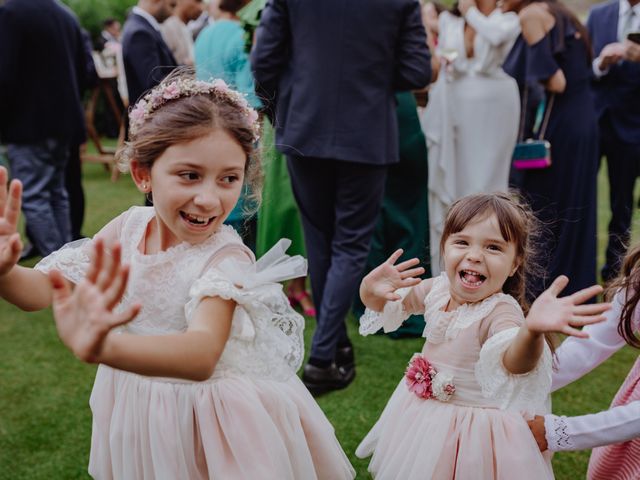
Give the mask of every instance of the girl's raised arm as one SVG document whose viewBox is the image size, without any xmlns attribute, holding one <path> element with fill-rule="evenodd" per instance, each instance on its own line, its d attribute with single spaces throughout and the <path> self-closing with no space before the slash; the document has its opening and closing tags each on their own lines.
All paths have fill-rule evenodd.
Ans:
<svg viewBox="0 0 640 480">
<path fill-rule="evenodd" d="M 72 292 L 68 284 L 57 271 L 51 272 L 50 277 L 54 289 L 53 310 L 60 338 L 77 357 L 88 363 L 101 363 L 120 369 L 144 375 L 181 378 L 199 381 L 209 379 L 228 339 L 235 302 L 217 297 L 204 299 L 199 303 L 189 327 L 185 333 L 159 336 L 144 336 L 113 332 L 114 328 L 133 319 L 140 310 L 140 305 L 135 305 L 120 313 L 113 312 L 126 290 L 128 267 L 120 264 L 120 245 L 113 246 L 110 256 L 105 254 L 103 241 L 99 239 L 95 242 L 95 254 L 86 277 Z"/>
<path fill-rule="evenodd" d="M 39 272 L 17 265 L 23 246 L 17 228 L 21 205 L 22 184 L 14 179 L 7 190 L 7 171 L 4 167 L 0 167 L 0 296 L 6 300 L 24 310 L 30 311 L 43 309 L 49 306 L 51 301 L 51 289 L 46 276 Z"/>
<path fill-rule="evenodd" d="M 558 296 L 568 283 L 569 279 L 565 276 L 559 276 L 548 289 L 544 291 L 532 305 L 524 324 L 505 353 L 503 360 L 505 368 L 512 373 L 517 374 L 527 373 L 535 367 L 542 353 L 544 342 L 543 334 L 549 332 L 556 332 L 571 336 L 586 338 L 588 334 L 576 328 L 600 322 L 606 319 L 603 313 L 611 308 L 611 303 L 581 305 L 602 291 L 602 286 L 596 285 L 586 288 L 566 297 L 558 298 Z"/>
<path fill-rule="evenodd" d="M 397 261 L 403 253 L 403 249 L 398 249 L 383 263 L 377 267 L 364 277 L 361 283 L 360 290 L 360 296 L 364 305 L 371 310 L 379 312 L 383 310 L 387 301 L 396 301 L 402 298 L 396 291 L 401 288 L 413 287 L 421 283 L 421 278 L 416 278 L 424 273 L 424 267 L 413 268 L 420 262 L 417 258 L 413 258 L 400 263 L 396 265 Z"/>
</svg>

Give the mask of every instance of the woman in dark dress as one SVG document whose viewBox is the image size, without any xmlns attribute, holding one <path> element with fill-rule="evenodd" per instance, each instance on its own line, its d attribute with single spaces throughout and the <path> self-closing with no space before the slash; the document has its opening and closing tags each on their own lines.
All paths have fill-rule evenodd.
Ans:
<svg viewBox="0 0 640 480">
<path fill-rule="evenodd" d="M 505 71 L 515 77 L 521 87 L 538 83 L 545 88 L 546 108 L 550 109 L 544 138 L 550 142 L 552 163 L 548 168 L 523 171 L 520 188 L 544 226 L 540 248 L 547 273 L 533 280 L 529 290 L 532 296 L 540 294 L 556 276 L 563 274 L 569 276 L 570 284 L 564 293 L 568 294 L 596 283 L 596 186 L 598 163 L 598 127 L 590 88 L 591 72 L 591 48 L 586 30 L 573 14 L 556 0 L 505 0 L 502 9 L 519 12 L 522 32 L 503 66 Z"/>
</svg>

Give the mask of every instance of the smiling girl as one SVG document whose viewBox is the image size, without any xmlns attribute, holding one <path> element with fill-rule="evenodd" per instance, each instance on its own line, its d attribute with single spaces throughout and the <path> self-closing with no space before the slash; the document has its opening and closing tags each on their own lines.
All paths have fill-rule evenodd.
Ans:
<svg viewBox="0 0 640 480">
<path fill-rule="evenodd" d="M 456 201 L 448 211 L 440 247 L 445 270 L 439 277 L 421 281 L 422 268 L 415 268 L 419 260 L 413 259 L 394 265 L 402 252 L 398 251 L 363 279 L 359 293 L 368 309 L 361 319 L 360 332 L 366 336 L 383 328 L 385 332 L 393 331 L 411 314 L 424 313 L 426 342 L 421 353 L 415 355 L 378 421 L 358 447 L 356 454 L 362 458 L 373 454 L 369 469 L 376 479 L 544 479 L 553 478 L 549 456 L 540 453 L 525 420 L 535 413 L 549 411 L 552 353 L 544 338 L 545 332 L 561 332 L 568 335 L 585 336 L 576 327 L 601 321 L 608 304 L 579 305 L 602 290 L 597 285 L 563 298 L 556 297 L 568 283 L 567 277 L 560 277 L 528 308 L 525 298 L 526 275 L 532 270 L 530 236 L 534 220 L 530 211 L 510 194 L 474 194 Z"/>
<path fill-rule="evenodd" d="M 0 168 L 0 295 L 28 311 L 52 305 L 60 338 L 83 361 L 100 364 L 90 400 L 93 422 L 89 474 L 99 479 L 351 479 L 355 474 L 336 438 L 331 425 L 295 373 L 301 364 L 303 353 L 303 319 L 290 306 L 278 281 L 307 274 L 303 258 L 285 256 L 286 242 L 281 242 L 257 262 L 232 228 L 222 224 L 237 202 L 244 183 L 252 185 L 252 191 L 258 193 L 259 166 L 253 149 L 258 135 L 257 115 L 244 98 L 221 81 L 200 82 L 184 74 L 171 75 L 138 102 L 130 114 L 130 140 L 119 156 L 130 168 L 135 185 L 153 200 L 153 207 L 133 207 L 107 224 L 92 240 L 69 245 L 45 258 L 34 270 L 15 265 L 21 244 L 16 230 L 20 201 L 20 182 L 12 181 L 7 199 L 5 170 Z"/>
</svg>

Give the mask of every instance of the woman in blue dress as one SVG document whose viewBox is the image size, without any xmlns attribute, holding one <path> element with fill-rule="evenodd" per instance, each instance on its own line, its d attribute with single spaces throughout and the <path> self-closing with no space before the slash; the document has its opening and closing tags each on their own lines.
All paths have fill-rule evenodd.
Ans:
<svg viewBox="0 0 640 480">
<path fill-rule="evenodd" d="M 591 76 L 591 47 L 586 29 L 572 13 L 556 0 L 504 0 L 502 9 L 519 13 L 522 31 L 503 66 L 505 71 L 515 77 L 523 90 L 525 85 L 541 84 L 545 90 L 546 108 L 550 109 L 544 138 L 550 142 L 552 164 L 548 168 L 523 171 L 520 188 L 544 226 L 540 247 L 546 271 L 535 279 L 530 286 L 530 295 L 537 296 L 561 273 L 570 278 L 567 295 L 595 283 L 596 277 L 596 184 L 598 164 L 598 128 L 590 86 Z"/>
</svg>

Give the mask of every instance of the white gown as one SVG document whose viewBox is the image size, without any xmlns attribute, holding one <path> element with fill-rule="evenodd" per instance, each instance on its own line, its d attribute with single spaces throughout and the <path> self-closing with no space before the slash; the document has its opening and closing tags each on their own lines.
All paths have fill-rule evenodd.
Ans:
<svg viewBox="0 0 640 480">
<path fill-rule="evenodd" d="M 120 308 L 139 300 L 143 305 L 142 312 L 123 329 L 135 335 L 160 335 L 184 332 L 202 297 L 217 296 L 237 302 L 228 341 L 211 378 L 202 382 L 144 376 L 100 365 L 90 399 L 93 421 L 89 473 L 96 479 L 184 480 L 215 479 L 352 479 L 355 473 L 335 436 L 333 428 L 295 373 L 303 359 L 303 318 L 291 308 L 278 281 L 307 273 L 304 258 L 285 256 L 286 242 L 282 241 L 256 263 L 242 263 L 228 254 L 234 250 L 251 254 L 231 227 L 225 226 L 201 244 L 192 245 L 185 242 L 153 255 L 142 254 L 138 247 L 155 212 L 152 207 L 133 207 L 111 223 L 122 246 L 122 260 L 130 265 L 129 284 Z M 45 258 L 36 268 L 44 272 L 56 268 L 75 284 L 82 279 L 88 265 L 91 241 L 63 248 Z"/>
<path fill-rule="evenodd" d="M 452 202 L 468 194 L 506 190 L 513 150 L 517 139 L 520 111 L 520 101 L 516 82 L 503 71 L 501 66 L 520 31 L 518 15 L 513 12 L 503 13 L 497 9 L 486 17 L 472 6 L 463 19 L 444 11 L 439 18 L 439 32 L 437 54 L 441 56 L 456 52 L 457 57 L 448 72 L 441 70 L 438 80 L 430 92 L 429 102 L 421 119 L 429 154 L 429 207 L 432 272 L 435 276 L 440 270 L 439 245 L 446 213 Z M 464 20 L 476 31 L 473 58 L 467 58 L 464 43 Z"/>
</svg>

